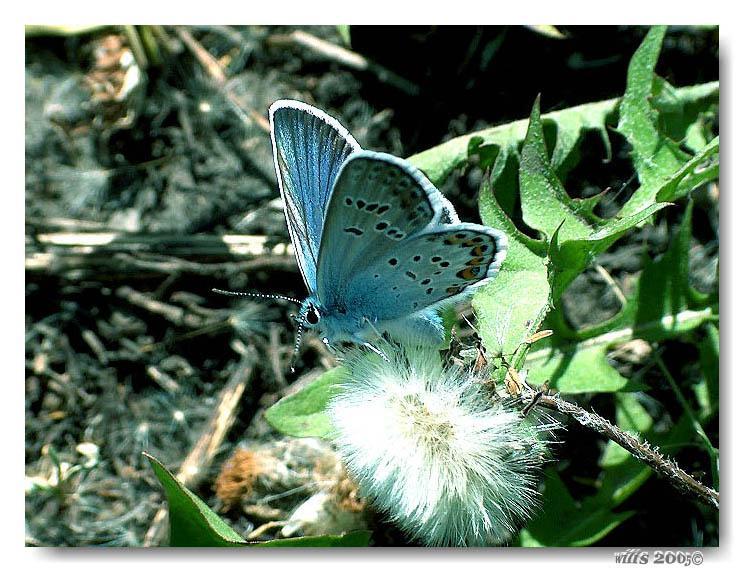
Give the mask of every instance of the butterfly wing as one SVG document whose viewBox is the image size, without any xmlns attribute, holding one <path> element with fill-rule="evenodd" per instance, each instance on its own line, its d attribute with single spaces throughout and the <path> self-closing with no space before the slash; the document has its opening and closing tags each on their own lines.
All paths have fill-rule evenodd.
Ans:
<svg viewBox="0 0 743 573">
<path fill-rule="evenodd" d="M 301 102 L 290 100 L 279 100 L 270 107 L 269 115 L 275 167 L 290 236 L 295 249 L 295 253 L 302 276 L 310 292 L 316 291 L 316 273 L 326 209 L 335 180 L 342 164 L 351 153 L 360 149 L 359 144 L 338 122 L 320 110 Z"/>
<path fill-rule="evenodd" d="M 362 150 L 351 155 L 344 164 L 338 176 L 328 207 L 318 266 L 317 297 L 327 306 L 348 301 L 349 295 L 347 288 L 358 271 L 368 265 L 369 261 L 388 251 L 405 239 L 422 230 L 432 223 L 448 217 L 440 199 L 441 195 L 420 173 L 403 160 L 388 154 Z"/>
<path fill-rule="evenodd" d="M 480 225 L 468 223 L 459 223 L 450 225 L 437 225 L 410 237 L 374 259 L 350 281 L 349 291 L 366 291 L 371 306 L 378 305 L 375 317 L 379 320 L 392 320 L 446 303 L 452 303 L 467 296 L 498 272 L 507 251 L 507 238 L 502 232 Z"/>
<path fill-rule="evenodd" d="M 496 273 L 505 255 L 507 240 L 503 233 L 480 225 L 460 223 L 451 205 L 421 172 L 405 161 L 387 154 L 362 151 L 349 156 L 340 172 L 329 204 L 318 268 L 318 298 L 328 307 L 348 308 L 379 320 L 395 320 L 447 301 L 464 296 Z"/>
</svg>

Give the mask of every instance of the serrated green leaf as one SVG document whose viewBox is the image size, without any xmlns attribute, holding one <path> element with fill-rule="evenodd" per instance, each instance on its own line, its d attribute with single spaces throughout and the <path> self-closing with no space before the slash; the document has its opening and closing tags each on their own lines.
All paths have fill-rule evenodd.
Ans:
<svg viewBox="0 0 743 573">
<path fill-rule="evenodd" d="M 521 154 L 520 175 L 520 188 L 523 219 L 531 228 L 540 231 L 547 237 L 552 237 L 559 227 L 562 240 L 588 237 L 592 230 L 582 211 L 567 194 L 550 163 L 544 137 L 539 108 L 539 97 L 534 104 Z"/>
<path fill-rule="evenodd" d="M 526 360 L 530 378 L 538 382 L 549 380 L 551 385 L 563 393 L 631 391 L 638 390 L 637 386 L 618 374 L 607 362 L 606 354 L 609 349 L 623 342 L 638 338 L 653 342 L 665 340 L 693 330 L 715 318 L 715 310 L 712 306 L 690 307 L 689 262 L 692 204 L 689 203 L 679 228 L 666 253 L 656 261 L 648 261 L 640 277 L 635 291 L 615 317 L 601 324 L 575 332 L 567 326 L 557 313 L 551 314 L 544 327 L 554 330 L 553 335 L 534 344 Z"/>
<path fill-rule="evenodd" d="M 475 293 L 472 304 L 481 326 L 480 331 L 484 344 L 490 353 L 510 355 L 538 328 L 550 307 L 550 291 L 546 263 L 547 242 L 532 239 L 520 232 L 502 210 L 493 192 L 498 186 L 498 176 L 504 172 L 500 170 L 493 172 L 494 184 L 487 177 L 480 195 L 480 212 L 484 223 L 505 232 L 509 239 L 509 250 L 497 278 Z M 513 305 L 514 292 L 519 292 L 519 304 Z"/>
<path fill-rule="evenodd" d="M 659 165 L 656 160 L 660 152 L 663 158 L 674 155 L 668 146 L 669 140 L 660 134 L 658 127 L 659 112 L 651 104 L 655 77 L 654 70 L 659 57 L 666 28 L 665 26 L 653 26 L 630 61 L 628 72 L 626 90 L 621 102 L 618 129 L 625 137 L 632 147 L 633 161 L 640 180 L 643 184 L 655 177 L 660 177 L 676 170 L 681 163 L 672 162 L 670 166 L 663 162 Z M 664 173 L 657 173 L 658 169 L 666 171 Z"/>
<path fill-rule="evenodd" d="M 492 162 L 498 151 L 510 147 L 517 148 L 523 142 L 528 126 L 528 119 L 522 119 L 455 138 L 410 157 L 409 161 L 424 172 L 437 187 L 444 183 L 450 174 L 466 164 L 468 157 L 476 153 L 486 153 Z M 565 176 L 565 164 L 574 154 L 580 139 L 588 132 L 597 130 L 606 148 L 607 158 L 612 157 L 607 128 L 617 115 L 620 97 L 586 104 L 544 114 L 542 119 L 545 126 L 552 125 L 556 131 L 556 141 L 552 156 L 552 168 L 561 176 Z M 719 82 L 710 82 L 705 84 L 676 88 L 676 95 L 679 105 L 703 111 L 716 104 L 719 92 Z M 486 160 L 480 167 L 486 168 L 490 165 Z"/>
<path fill-rule="evenodd" d="M 564 292 L 572 281 L 585 269 L 590 266 L 597 255 L 607 250 L 611 245 L 628 231 L 660 210 L 666 207 L 671 203 L 657 203 L 628 217 L 612 219 L 583 238 L 562 241 L 555 241 L 556 248 L 551 249 L 550 256 L 552 264 L 551 282 L 554 295 L 557 299 Z M 560 236 L 562 228 L 556 234 Z"/>
<path fill-rule="evenodd" d="M 661 130 L 661 126 L 679 138 L 685 135 L 689 125 L 695 122 L 704 108 L 691 106 L 687 109 L 678 92 L 667 83 L 655 78 L 654 71 L 660 52 L 666 27 L 657 26 L 652 28 L 631 60 L 628 72 L 627 87 L 620 106 L 618 131 L 623 134 L 632 147 L 632 157 L 641 185 L 620 211 L 620 216 L 629 216 L 658 201 L 670 201 L 689 192 L 696 186 L 717 176 L 715 168 L 695 177 L 685 179 L 678 174 L 690 175 L 691 164 L 710 157 L 712 153 L 706 149 L 693 158 L 682 150 L 679 143 L 671 139 L 668 132 Z"/>
<path fill-rule="evenodd" d="M 270 425 L 279 431 L 287 435 L 297 437 L 325 437 L 330 434 L 332 427 L 330 420 L 325 412 L 327 404 L 339 392 L 339 383 L 345 374 L 345 368 L 337 367 L 324 373 L 294 394 L 284 397 L 266 411 L 265 416 Z"/>
<path fill-rule="evenodd" d="M 715 137 L 690 160 L 660 186 L 655 195 L 655 201 L 674 201 L 684 196 L 689 192 L 703 183 L 715 180 L 719 174 L 719 137 Z"/>
<path fill-rule="evenodd" d="M 551 238 L 549 251 L 550 273 L 553 300 L 557 300 L 567 287 L 592 261 L 594 257 L 604 251 L 627 231 L 662 209 L 667 204 L 652 204 L 628 217 L 605 220 L 594 215 L 590 211 L 596 200 L 577 201 L 569 197 L 549 162 L 539 111 L 538 99 L 534 105 L 522 152 L 519 173 L 522 214 L 524 221 L 532 228 Z"/>
<path fill-rule="evenodd" d="M 510 147 L 517 148 L 523 141 L 527 133 L 528 119 L 524 119 L 494 127 L 450 140 L 440 145 L 410 157 L 409 161 L 422 170 L 435 185 L 441 185 L 452 172 L 465 164 L 469 156 L 484 151 L 492 157 L 500 150 Z M 606 125 L 616 110 L 619 100 L 615 98 L 564 109 L 543 115 L 543 123 L 556 129 L 556 136 L 552 162 L 553 169 L 560 172 L 564 164 L 573 153 L 582 135 L 587 131 L 598 130 L 606 146 L 607 156 L 611 155 Z M 487 161 L 482 167 L 488 167 Z"/>
</svg>

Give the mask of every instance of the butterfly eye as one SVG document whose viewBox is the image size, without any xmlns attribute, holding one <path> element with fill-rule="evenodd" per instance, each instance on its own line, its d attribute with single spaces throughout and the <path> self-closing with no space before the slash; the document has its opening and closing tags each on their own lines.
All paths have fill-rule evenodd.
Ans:
<svg viewBox="0 0 743 573">
<path fill-rule="evenodd" d="M 320 317 L 318 310 L 314 307 L 310 307 L 306 316 L 306 320 L 309 324 L 314 325 L 318 324 Z"/>
</svg>

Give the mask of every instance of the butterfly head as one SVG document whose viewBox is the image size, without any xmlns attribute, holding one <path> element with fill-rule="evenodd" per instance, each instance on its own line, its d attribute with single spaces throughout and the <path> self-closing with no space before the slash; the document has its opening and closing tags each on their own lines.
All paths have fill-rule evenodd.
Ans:
<svg viewBox="0 0 743 573">
<path fill-rule="evenodd" d="M 330 339 L 326 336 L 325 329 L 325 320 L 326 314 L 325 310 L 311 295 L 302 302 L 297 318 L 298 328 L 298 332 L 295 351 L 298 350 L 299 343 L 301 342 L 301 336 L 304 330 L 313 330 L 319 335 L 325 344 L 330 344 Z"/>
<path fill-rule="evenodd" d="M 328 306 L 322 304 L 314 295 L 310 295 L 302 303 L 297 317 L 298 329 L 297 343 L 301 338 L 300 332 L 311 330 L 328 346 L 332 349 L 343 343 L 349 342 L 358 343 L 364 338 L 364 319 L 351 310 L 334 305 Z"/>
</svg>

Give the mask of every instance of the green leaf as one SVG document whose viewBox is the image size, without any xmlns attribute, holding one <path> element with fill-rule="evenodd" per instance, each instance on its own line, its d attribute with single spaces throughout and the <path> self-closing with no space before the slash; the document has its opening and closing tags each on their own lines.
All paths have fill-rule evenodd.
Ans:
<svg viewBox="0 0 743 573">
<path fill-rule="evenodd" d="M 678 157 L 671 141 L 660 133 L 658 128 L 659 112 L 651 104 L 655 76 L 654 71 L 661 49 L 666 26 L 655 26 L 650 29 L 641 45 L 631 59 L 628 71 L 627 87 L 621 102 L 618 130 L 623 134 L 632 147 L 633 164 L 643 185 L 657 178 L 662 178 L 677 170 L 684 161 Z"/>
<path fill-rule="evenodd" d="M 550 382 L 550 386 L 555 388 L 563 394 L 570 394 L 592 392 L 615 392 L 638 389 L 629 380 L 619 374 L 609 363 L 606 355 L 607 347 L 602 345 L 583 347 L 573 345 L 542 354 L 533 353 L 528 356 L 527 361 L 529 368 L 529 378 L 533 383 Z"/>
<path fill-rule="evenodd" d="M 517 148 L 525 138 L 529 121 L 524 119 L 452 139 L 440 145 L 410 157 L 409 161 L 424 172 L 435 185 L 441 185 L 452 172 L 466 164 L 468 156 L 490 150 L 488 154 L 494 157 L 497 151 L 512 147 Z M 619 98 L 586 104 L 546 114 L 543 119 L 545 124 L 555 128 L 556 132 L 555 148 L 553 152 L 553 169 L 559 171 L 574 151 L 579 140 L 586 131 L 598 130 L 607 148 L 607 155 L 610 151 L 606 123 L 616 110 Z"/>
<path fill-rule="evenodd" d="M 598 492 L 589 498 L 589 502 L 615 507 L 630 497 L 649 479 L 654 475 L 653 470 L 614 442 L 608 441 L 600 464 L 604 471 Z M 690 418 L 684 414 L 667 432 L 657 432 L 653 430 L 652 419 L 635 395 L 627 394 L 616 395 L 617 407 L 616 416 L 619 427 L 641 437 L 661 450 L 664 455 L 671 456 L 684 444 L 692 440 L 694 431 Z"/>
<path fill-rule="evenodd" d="M 715 318 L 716 310 L 713 306 L 690 305 L 689 262 L 692 204 L 689 203 L 679 228 L 666 253 L 656 261 L 648 261 L 639 279 L 635 290 L 619 313 L 606 322 L 578 331 L 571 329 L 556 311 L 551 315 L 544 327 L 554 330 L 553 335 L 534 344 L 526 360 L 530 378 L 535 381 L 550 380 L 551 385 L 564 393 L 626 391 L 637 390 L 638 386 L 618 374 L 607 362 L 606 352 L 618 344 L 639 338 L 652 342 L 662 341 L 691 331 Z"/>
<path fill-rule="evenodd" d="M 661 320 L 663 316 L 675 316 L 688 308 L 689 282 L 689 256 L 690 248 L 692 203 L 689 201 L 677 234 L 664 255 L 656 262 L 647 264 L 638 283 L 634 299 L 636 308 L 634 320 L 637 325 Z M 669 330 L 673 329 L 675 325 L 671 324 Z"/>
<path fill-rule="evenodd" d="M 541 232 L 548 237 L 552 237 L 559 227 L 562 240 L 584 238 L 590 234 L 592 229 L 579 205 L 569 197 L 551 166 L 544 138 L 539 108 L 539 97 L 533 107 L 521 155 L 520 174 L 520 185 L 523 219 L 532 228 Z"/>
<path fill-rule="evenodd" d="M 351 46 L 351 34 L 350 25 L 336 25 L 336 29 L 341 39 L 344 46 L 349 47 Z"/>
<path fill-rule="evenodd" d="M 281 399 L 265 412 L 266 419 L 273 428 L 287 435 L 297 437 L 325 437 L 330 434 L 332 427 L 330 420 L 325 412 L 327 404 L 339 392 L 339 384 L 346 372 L 343 367 L 337 367 L 326 372 L 297 392 Z"/>
<path fill-rule="evenodd" d="M 501 208 L 492 190 L 498 188 L 498 179 L 505 169 L 505 154 L 501 153 L 501 164 L 497 162 L 491 177 L 486 177 L 480 196 L 480 211 L 484 223 L 505 232 L 509 240 L 509 250 L 497 278 L 475 293 L 472 304 L 481 326 L 480 331 L 484 344 L 490 353 L 509 355 L 515 352 L 540 325 L 550 307 L 550 290 L 546 262 L 547 243 L 529 238 L 519 231 Z M 519 293 L 519 304 L 514 304 L 514 292 Z"/>
<path fill-rule="evenodd" d="M 230 527 L 199 498 L 178 482 L 174 476 L 155 458 L 145 453 L 152 468 L 165 491 L 169 509 L 170 537 L 169 545 L 173 547 L 235 547 L 249 544 Z"/>
<path fill-rule="evenodd" d="M 371 531 L 355 531 L 340 535 L 309 536 L 285 539 L 279 539 L 253 544 L 250 546 L 259 547 L 368 547 L 371 537 Z"/>
<path fill-rule="evenodd" d="M 498 277 L 475 295 L 473 305 L 481 325 L 480 333 L 489 352 L 514 357 L 511 363 L 519 369 L 527 349 L 526 340 L 539 329 L 553 305 L 572 280 L 590 264 L 595 256 L 606 249 L 624 233 L 666 205 L 658 203 L 626 219 L 604 220 L 591 214 L 585 202 L 570 199 L 549 162 L 537 99 L 532 112 L 519 167 L 521 210 L 526 223 L 545 237 L 542 241 L 529 238 L 516 228 L 501 206 L 494 190 L 501 192 L 501 180 L 506 191 L 505 198 L 510 204 L 514 187 L 509 169 L 512 147 L 500 151 L 495 159 L 490 177 L 485 177 L 480 196 L 480 212 L 484 224 L 503 230 L 509 236 L 509 250 Z M 550 379 L 564 392 L 611 391 L 631 388 L 626 380 L 613 370 L 605 359 L 606 347 L 589 349 L 582 353 L 551 352 L 555 344 L 562 345 L 564 340 L 552 339 L 535 348 L 547 348 L 548 354 L 535 364 L 538 375 Z M 519 304 L 513 304 L 513 292 L 519 292 Z"/>
<path fill-rule="evenodd" d="M 528 119 L 523 119 L 458 137 L 410 157 L 409 161 L 424 172 L 435 185 L 440 186 L 457 169 L 465 165 L 471 155 L 484 153 L 491 158 L 495 157 L 498 151 L 512 147 L 517 149 L 527 135 Z M 587 132 L 598 131 L 606 148 L 607 158 L 611 157 L 607 127 L 617 115 L 620 97 L 607 100 L 585 104 L 545 114 L 542 118 L 544 125 L 556 129 L 556 141 L 552 156 L 552 167 L 561 177 L 565 175 L 566 163 L 576 152 L 578 143 Z M 718 103 L 719 81 L 678 88 L 675 93 L 677 105 L 703 113 Z M 486 162 L 480 166 L 486 169 L 491 163 Z M 661 122 L 665 115 L 661 111 Z M 691 121 L 697 121 L 695 116 Z"/>
<path fill-rule="evenodd" d="M 699 345 L 700 357 L 700 364 L 703 376 L 702 380 L 695 384 L 693 388 L 700 408 L 699 417 L 701 421 L 711 418 L 717 411 L 719 407 L 719 330 L 714 324 L 707 324 L 705 336 Z"/>
<path fill-rule="evenodd" d="M 543 495 L 543 512 L 529 524 L 529 527 L 521 532 L 520 541 L 523 546 L 536 547 L 563 547 L 591 545 L 602 538 L 635 513 L 631 511 L 615 513 L 609 508 L 594 504 L 587 505 L 577 503 L 573 498 L 554 470 L 547 470 L 545 481 L 545 491 Z"/>
<path fill-rule="evenodd" d="M 685 135 L 690 125 L 697 121 L 704 107 L 686 106 L 674 88 L 668 84 L 655 78 L 654 71 L 661 49 L 666 27 L 656 26 L 651 29 L 630 62 L 628 73 L 627 88 L 620 105 L 618 132 L 623 134 L 632 147 L 632 158 L 641 186 L 619 212 L 622 217 L 631 215 L 658 201 L 665 201 L 682 196 L 698 185 L 717 177 L 716 169 L 712 169 L 700 176 L 684 179 L 678 175 L 685 171 L 685 176 L 690 174 L 690 162 L 710 159 L 717 147 L 700 152 L 694 159 L 681 150 L 680 144 L 661 131 L 661 125 L 680 136 Z"/>
<path fill-rule="evenodd" d="M 155 458 L 145 453 L 156 476 L 165 490 L 169 511 L 170 547 L 351 547 L 368 546 L 371 534 L 367 531 L 355 531 L 340 535 L 312 536 L 274 540 L 263 542 L 247 542 L 229 526 L 198 497 L 185 487 Z"/>
</svg>

